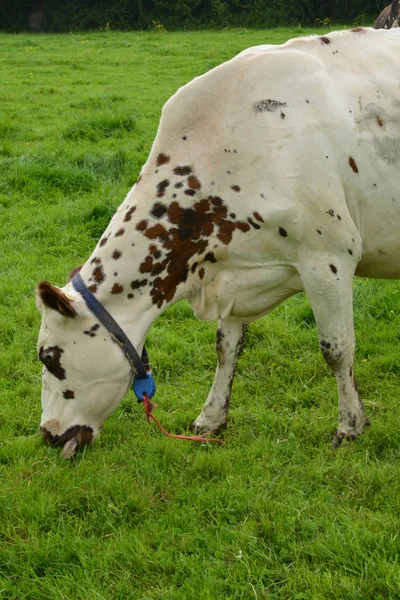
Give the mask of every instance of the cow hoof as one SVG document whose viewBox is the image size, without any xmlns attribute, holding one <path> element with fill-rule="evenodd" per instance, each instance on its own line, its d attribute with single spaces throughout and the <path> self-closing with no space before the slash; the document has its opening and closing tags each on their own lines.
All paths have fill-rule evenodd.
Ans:
<svg viewBox="0 0 400 600">
<path fill-rule="evenodd" d="M 357 432 L 353 430 L 354 431 L 343 432 L 338 430 L 335 434 L 333 439 L 332 442 L 332 447 L 335 449 L 339 448 L 344 440 L 350 441 L 354 441 L 362 432 L 361 430 L 358 434 Z M 370 426 L 370 421 L 367 419 L 365 423 L 365 426 Z"/>
<path fill-rule="evenodd" d="M 207 434 L 211 434 L 216 435 L 220 434 L 222 430 L 226 429 L 227 425 L 227 421 L 224 422 L 217 426 L 215 425 L 211 425 L 209 426 L 203 423 L 203 424 L 196 423 L 195 420 L 189 427 L 190 431 L 197 435 Z"/>
</svg>

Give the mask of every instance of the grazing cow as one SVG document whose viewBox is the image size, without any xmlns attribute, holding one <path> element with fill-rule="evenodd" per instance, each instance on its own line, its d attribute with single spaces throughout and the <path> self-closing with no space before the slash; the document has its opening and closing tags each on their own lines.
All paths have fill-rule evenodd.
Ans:
<svg viewBox="0 0 400 600">
<path fill-rule="evenodd" d="M 395 28 L 399 27 L 400 11 L 400 0 L 393 0 L 393 2 L 389 5 L 384 8 L 378 17 L 374 25 L 374 29 L 388 29 Z"/>
<path fill-rule="evenodd" d="M 304 289 L 315 315 L 322 354 L 336 376 L 339 399 L 339 422 L 334 444 L 358 436 L 368 422 L 358 394 L 353 365 L 355 343 L 353 327 L 352 284 L 354 275 L 378 278 L 400 278 L 400 198 L 398 188 L 400 161 L 400 85 L 394 74 L 400 59 L 400 32 L 358 28 L 324 36 L 294 39 L 280 46 L 259 46 L 247 50 L 181 88 L 164 106 L 158 132 L 140 176 L 79 273 L 83 282 L 117 322 L 140 354 L 151 323 L 169 306 L 186 297 L 200 319 L 219 321 L 217 340 L 218 365 L 211 391 L 193 427 L 197 431 L 215 431 L 226 422 L 234 371 L 248 323 L 267 314 L 287 298 Z M 44 281 L 38 285 L 37 303 L 43 317 L 38 346 L 43 368 L 41 431 L 45 441 L 71 450 L 94 441 L 105 419 L 112 413 L 126 393 L 135 370 L 119 347 L 73 281 L 60 289 Z"/>
</svg>

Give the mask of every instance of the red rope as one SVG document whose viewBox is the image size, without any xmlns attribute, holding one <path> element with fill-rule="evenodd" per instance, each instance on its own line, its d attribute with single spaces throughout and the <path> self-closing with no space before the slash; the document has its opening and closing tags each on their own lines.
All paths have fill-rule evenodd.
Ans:
<svg viewBox="0 0 400 600">
<path fill-rule="evenodd" d="M 223 440 L 212 438 L 208 438 L 204 436 L 200 435 L 189 436 L 183 435 L 171 434 L 166 431 L 161 425 L 155 416 L 154 416 L 152 411 L 158 406 L 150 400 L 149 400 L 147 394 L 143 394 L 143 402 L 145 410 L 147 422 L 151 425 L 151 418 L 159 428 L 166 436 L 177 439 L 188 440 L 198 442 L 211 442 L 220 444 L 224 444 Z"/>
</svg>

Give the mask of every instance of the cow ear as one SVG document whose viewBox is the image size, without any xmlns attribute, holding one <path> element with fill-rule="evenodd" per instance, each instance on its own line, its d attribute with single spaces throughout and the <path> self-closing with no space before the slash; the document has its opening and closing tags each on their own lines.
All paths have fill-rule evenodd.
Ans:
<svg viewBox="0 0 400 600">
<path fill-rule="evenodd" d="M 58 312 L 67 317 L 72 318 L 78 314 L 72 304 L 73 301 L 68 297 L 65 294 L 61 289 L 56 287 L 45 281 L 43 281 L 38 284 L 37 289 L 38 296 L 44 305 Z"/>
</svg>

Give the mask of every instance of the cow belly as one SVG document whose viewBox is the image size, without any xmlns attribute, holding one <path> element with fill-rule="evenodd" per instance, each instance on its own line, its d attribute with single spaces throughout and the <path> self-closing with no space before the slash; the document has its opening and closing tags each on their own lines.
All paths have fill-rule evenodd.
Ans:
<svg viewBox="0 0 400 600">
<path fill-rule="evenodd" d="M 213 321 L 220 319 L 225 319 L 231 316 L 249 322 L 256 320 L 272 310 L 287 298 L 303 289 L 301 280 L 296 270 L 288 265 L 270 265 L 266 266 L 249 267 L 245 270 L 233 269 L 221 272 L 189 299 L 196 316 L 202 320 Z"/>
</svg>

